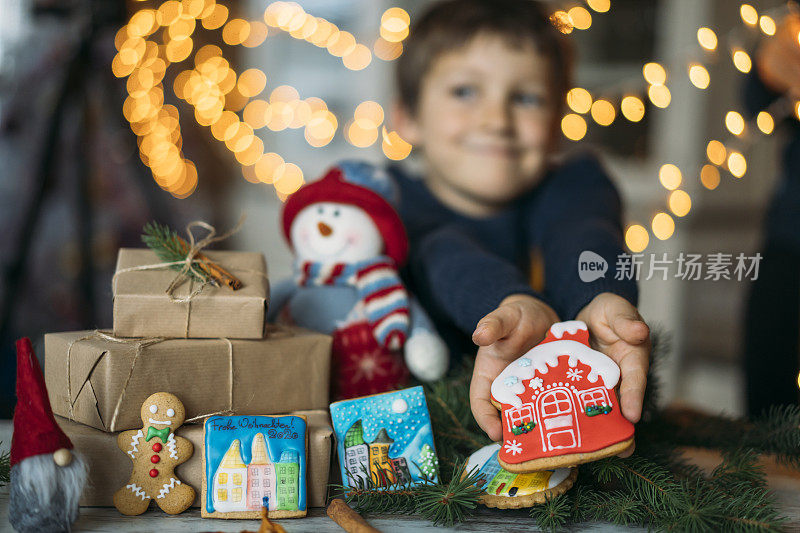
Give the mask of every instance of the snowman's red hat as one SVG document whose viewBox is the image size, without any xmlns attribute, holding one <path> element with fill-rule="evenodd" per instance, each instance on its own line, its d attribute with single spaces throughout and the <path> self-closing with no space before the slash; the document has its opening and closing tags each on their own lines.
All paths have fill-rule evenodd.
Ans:
<svg viewBox="0 0 800 533">
<path fill-rule="evenodd" d="M 372 179 L 369 172 L 364 172 L 371 166 L 364 164 L 346 163 L 331 169 L 319 180 L 307 184 L 291 195 L 284 205 L 282 219 L 283 233 L 291 246 L 290 230 L 293 220 L 302 209 L 315 203 L 326 202 L 347 204 L 361 208 L 371 217 L 381 234 L 384 242 L 384 253 L 393 259 L 399 267 L 404 263 L 408 254 L 408 239 L 400 217 L 386 196 L 385 183 L 380 183 Z"/>
<path fill-rule="evenodd" d="M 16 389 L 17 401 L 13 421 L 13 431 L 10 455 L 11 467 L 29 457 L 44 454 L 51 454 L 62 448 L 72 449 L 73 445 L 55 421 L 41 369 L 32 348 L 31 342 L 27 337 L 16 341 L 17 357 L 17 374 Z"/>
</svg>

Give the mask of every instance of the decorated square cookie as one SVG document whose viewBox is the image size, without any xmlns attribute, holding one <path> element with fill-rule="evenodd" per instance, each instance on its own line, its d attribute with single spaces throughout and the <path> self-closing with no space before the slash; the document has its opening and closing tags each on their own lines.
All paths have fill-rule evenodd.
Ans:
<svg viewBox="0 0 800 533">
<path fill-rule="evenodd" d="M 334 430 L 336 434 L 338 454 L 343 484 L 350 487 L 374 487 L 383 488 L 398 484 L 417 483 L 425 479 L 438 481 L 438 459 L 436 455 L 429 412 L 422 387 L 418 387 L 332 403 L 330 408 Z"/>
<path fill-rule="evenodd" d="M 521 473 L 575 465 L 618 454 L 633 446 L 634 426 L 621 414 L 616 389 L 621 372 L 614 360 L 589 347 L 589 333 L 585 323 L 578 321 L 555 323 L 543 341 L 507 367 L 493 382 L 491 388 L 492 403 L 501 410 L 503 444 L 498 456 L 500 465 L 508 471 Z"/>
<path fill-rule="evenodd" d="M 496 443 L 484 447 L 472 454 L 469 458 L 463 476 L 476 472 L 479 480 L 477 486 L 484 492 L 479 498 L 480 502 L 488 507 L 505 508 L 523 508 L 543 503 L 548 499 L 562 494 L 572 487 L 577 476 L 577 468 L 562 468 L 519 474 L 509 472 L 501 467 L 498 461 L 498 455 L 502 444 Z"/>
<path fill-rule="evenodd" d="M 201 515 L 206 518 L 261 518 L 261 507 L 267 507 L 269 518 L 303 517 L 307 514 L 306 463 L 307 423 L 303 416 L 213 416 L 206 420 L 204 426 L 204 453 Z"/>
</svg>

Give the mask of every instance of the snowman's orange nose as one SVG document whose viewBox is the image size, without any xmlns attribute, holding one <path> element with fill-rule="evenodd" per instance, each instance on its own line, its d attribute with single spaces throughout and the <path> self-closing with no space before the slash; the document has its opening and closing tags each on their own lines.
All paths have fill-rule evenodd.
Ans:
<svg viewBox="0 0 800 533">
<path fill-rule="evenodd" d="M 322 236 L 326 237 L 332 234 L 333 231 L 331 227 L 326 224 L 322 222 L 318 222 L 318 229 Z"/>
</svg>

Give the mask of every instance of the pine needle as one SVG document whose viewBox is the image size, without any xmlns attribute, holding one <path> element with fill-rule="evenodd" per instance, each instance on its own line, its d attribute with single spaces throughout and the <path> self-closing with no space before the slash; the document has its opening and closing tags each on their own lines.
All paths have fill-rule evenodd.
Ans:
<svg viewBox="0 0 800 533">
<path fill-rule="evenodd" d="M 3 452 L 5 453 L 0 454 L 0 486 L 4 486 L 10 482 L 10 456 L 8 452 Z"/>
</svg>

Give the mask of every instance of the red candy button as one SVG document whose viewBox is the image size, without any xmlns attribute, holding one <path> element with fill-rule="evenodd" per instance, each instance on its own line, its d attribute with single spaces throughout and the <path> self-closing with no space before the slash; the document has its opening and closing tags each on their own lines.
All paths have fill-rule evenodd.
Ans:
<svg viewBox="0 0 800 533">
<path fill-rule="evenodd" d="M 152 450 L 156 452 L 160 452 L 162 449 L 162 444 L 160 443 L 154 443 L 152 446 Z"/>
<path fill-rule="evenodd" d="M 159 462 L 160 461 L 160 457 L 157 455 L 153 455 L 151 458 L 151 462 L 154 463 L 154 464 Z"/>
<path fill-rule="evenodd" d="M 149 475 L 152 477 L 157 477 L 159 474 L 158 470 L 154 468 L 150 470 Z"/>
</svg>

